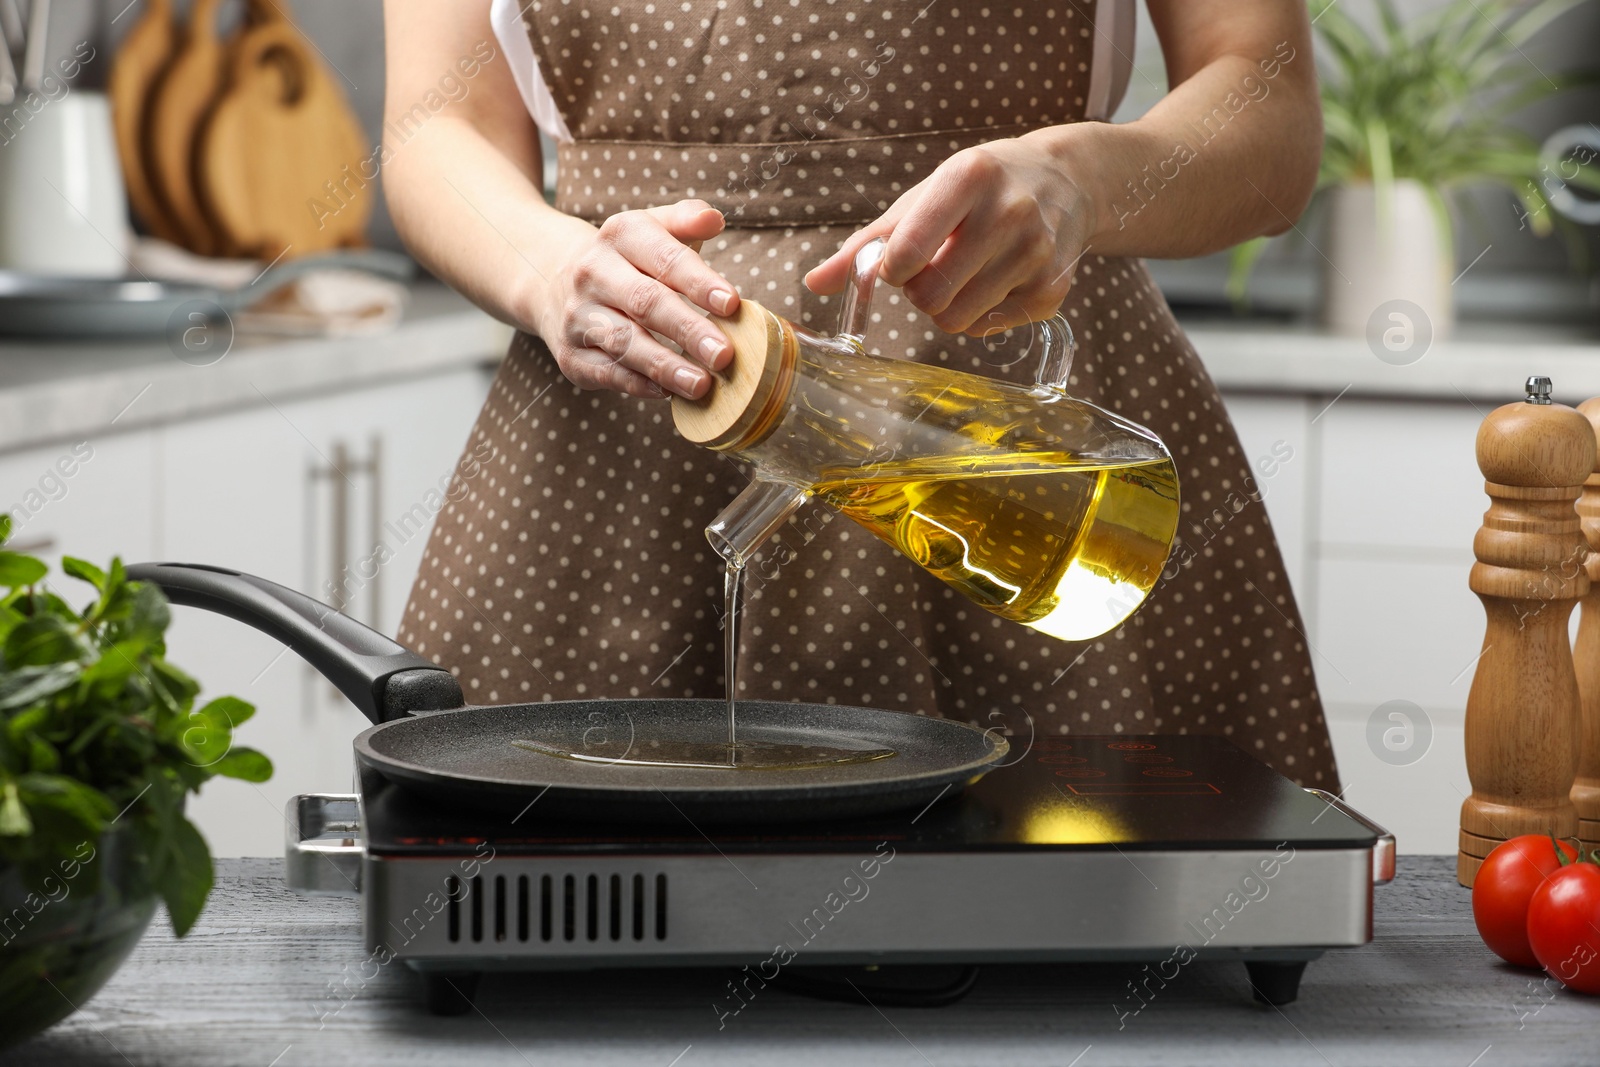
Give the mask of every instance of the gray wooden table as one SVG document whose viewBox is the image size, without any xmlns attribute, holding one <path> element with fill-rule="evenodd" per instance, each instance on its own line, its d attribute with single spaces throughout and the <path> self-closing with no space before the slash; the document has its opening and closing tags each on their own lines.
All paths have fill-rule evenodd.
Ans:
<svg viewBox="0 0 1600 1067">
<path fill-rule="evenodd" d="M 1192 963 L 1138 1015 L 1120 1021 L 1115 1009 L 1136 966 L 988 967 L 967 1000 L 942 1009 L 888 1008 L 814 1001 L 768 988 L 720 1030 L 713 1006 L 731 975 L 722 970 L 489 976 L 484 982 L 475 1012 L 459 1018 L 431 1018 L 419 1008 L 414 977 L 397 966 L 364 973 L 356 901 L 298 898 L 282 887 L 280 860 L 221 860 L 215 893 L 194 933 L 178 943 L 160 919 L 119 974 L 82 1012 L 3 1057 L 8 1067 L 66 1067 L 76 1064 L 270 1067 L 438 1064 L 617 1064 L 692 1067 L 699 1064 L 1049 1065 L 1180 1064 L 1449 1065 L 1600 1064 L 1600 1001 L 1547 988 L 1536 975 L 1499 964 L 1475 937 L 1467 893 L 1453 882 L 1453 857 L 1403 857 L 1397 882 L 1378 891 L 1375 942 L 1361 949 L 1333 953 L 1309 966 L 1299 1001 L 1280 1010 L 1254 1005 L 1239 964 Z"/>
</svg>

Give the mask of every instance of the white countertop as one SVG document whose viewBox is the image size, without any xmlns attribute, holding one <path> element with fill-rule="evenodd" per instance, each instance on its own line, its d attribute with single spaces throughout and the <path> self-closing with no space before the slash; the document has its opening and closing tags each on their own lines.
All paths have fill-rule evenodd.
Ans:
<svg viewBox="0 0 1600 1067">
<path fill-rule="evenodd" d="M 332 392 L 498 360 L 504 353 L 511 332 L 444 287 L 432 283 L 416 286 L 402 325 L 380 337 L 333 339 L 240 339 L 224 360 L 201 368 L 179 361 L 163 340 L 123 343 L 0 341 L 0 453 L 73 436 L 113 424 L 128 429 L 299 396 Z M 1299 395 L 1351 395 L 1497 403 L 1519 398 L 1524 378 L 1537 373 L 1552 377 L 1557 399 L 1571 404 L 1600 394 L 1600 325 L 1593 329 L 1467 322 L 1451 340 L 1434 343 L 1420 360 L 1402 367 L 1380 361 L 1363 339 L 1329 336 L 1308 325 L 1207 317 L 1185 321 L 1185 329 L 1223 391 Z"/>
<path fill-rule="evenodd" d="M 1419 360 L 1408 365 L 1392 365 L 1377 358 L 1364 339 L 1329 336 L 1307 325 L 1217 319 L 1185 322 L 1185 331 L 1223 391 L 1301 394 L 1358 395 L 1412 399 L 1466 400 L 1502 403 L 1521 398 L 1524 379 L 1535 374 L 1552 378 L 1556 400 L 1572 405 L 1600 394 L 1600 328 L 1469 322 L 1460 325 L 1452 339 L 1434 343 Z"/>
<path fill-rule="evenodd" d="M 127 343 L 0 341 L 0 453 L 102 429 L 112 423 L 124 429 L 194 417 L 200 414 L 444 372 L 459 367 L 493 362 L 503 357 L 511 331 L 439 284 L 414 286 L 403 321 L 395 330 L 382 336 L 327 339 L 241 337 L 221 361 L 203 368 L 180 361 L 162 338 Z"/>
</svg>

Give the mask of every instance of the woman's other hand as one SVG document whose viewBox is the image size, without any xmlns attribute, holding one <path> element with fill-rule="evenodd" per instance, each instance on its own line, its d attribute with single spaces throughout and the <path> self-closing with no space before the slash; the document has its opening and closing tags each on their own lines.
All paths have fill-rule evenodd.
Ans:
<svg viewBox="0 0 1600 1067">
<path fill-rule="evenodd" d="M 1178 259 L 1207 255 L 1257 236 L 1284 233 L 1304 209 L 1315 186 L 1323 132 L 1306 5 L 1275 0 L 1146 0 L 1167 69 L 1168 94 L 1137 119 L 1126 123 L 1073 122 L 957 152 L 806 277 L 813 292 L 834 293 L 845 285 L 850 261 L 861 245 L 878 236 L 890 236 L 881 273 L 944 330 L 979 335 L 1048 316 L 1060 307 L 1082 254 Z"/>
<path fill-rule="evenodd" d="M 725 317 L 739 307 L 735 288 L 703 262 L 698 253 L 700 243 L 722 232 L 723 216 L 701 200 L 685 200 L 671 205 L 616 214 L 606 220 L 554 280 L 558 291 L 544 302 L 549 309 L 539 331 L 566 377 L 581 388 L 614 390 L 640 397 L 661 397 L 670 393 L 692 398 L 705 394 L 713 371 L 726 365 L 733 353 L 724 333 L 687 303 Z M 681 356 L 652 334 L 658 334 L 682 348 Z"/>
<path fill-rule="evenodd" d="M 1063 173 L 1060 162 L 1029 136 L 983 144 L 954 154 L 923 181 L 902 195 L 882 216 L 849 238 L 840 250 L 806 275 L 805 284 L 816 293 L 834 293 L 844 288 L 853 256 L 867 241 L 889 235 L 879 279 L 897 287 L 943 331 L 981 336 L 1054 315 L 1070 288 L 1074 269 L 1094 228 L 1090 206 L 1077 183 Z"/>
</svg>

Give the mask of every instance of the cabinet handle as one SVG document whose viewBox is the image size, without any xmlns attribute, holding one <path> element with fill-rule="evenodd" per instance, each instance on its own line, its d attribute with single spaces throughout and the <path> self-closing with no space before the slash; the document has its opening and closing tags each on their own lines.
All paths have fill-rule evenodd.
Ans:
<svg viewBox="0 0 1600 1067">
<path fill-rule="evenodd" d="M 369 442 L 369 454 L 364 466 L 369 482 L 369 516 L 367 544 L 370 550 L 376 550 L 382 532 L 382 497 L 383 469 L 382 436 L 374 432 Z M 381 582 L 376 572 L 369 585 L 369 623 L 374 628 L 381 627 Z"/>
<path fill-rule="evenodd" d="M 353 459 L 348 443 L 336 438 L 331 447 L 328 468 L 313 466 L 309 472 L 310 484 L 326 479 L 330 484 L 329 544 L 328 551 L 332 608 L 349 614 L 353 606 L 350 585 L 358 579 L 366 583 L 368 595 L 368 624 L 379 626 L 382 606 L 381 585 L 375 572 L 369 580 L 364 572 L 352 570 L 351 540 L 355 478 L 366 477 L 368 486 L 367 536 L 357 550 L 376 551 L 382 531 L 382 439 L 375 433 L 369 440 L 369 452 L 365 459 Z M 314 546 L 307 559 L 314 558 Z"/>
<path fill-rule="evenodd" d="M 337 592 L 334 607 L 341 612 L 346 611 L 348 605 L 344 591 L 350 574 L 348 540 L 349 536 L 350 482 L 351 465 L 347 446 L 343 440 L 336 440 L 333 445 L 331 478 L 332 498 L 330 513 L 330 565 Z"/>
</svg>

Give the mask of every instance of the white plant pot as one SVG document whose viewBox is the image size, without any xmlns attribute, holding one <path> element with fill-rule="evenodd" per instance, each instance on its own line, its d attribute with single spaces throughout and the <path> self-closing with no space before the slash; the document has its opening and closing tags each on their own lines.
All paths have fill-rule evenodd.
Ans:
<svg viewBox="0 0 1600 1067">
<path fill-rule="evenodd" d="M 1341 185 L 1331 189 L 1327 236 L 1322 249 L 1322 322 L 1331 332 L 1352 336 L 1368 336 L 1375 316 L 1389 323 L 1395 301 L 1406 301 L 1422 311 L 1433 340 L 1449 335 L 1454 319 L 1451 270 L 1453 266 L 1451 235 L 1443 231 L 1423 185 L 1415 180 L 1394 181 L 1388 217 L 1380 221 L 1376 187 L 1371 183 Z"/>
</svg>

